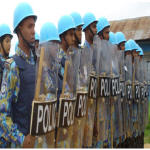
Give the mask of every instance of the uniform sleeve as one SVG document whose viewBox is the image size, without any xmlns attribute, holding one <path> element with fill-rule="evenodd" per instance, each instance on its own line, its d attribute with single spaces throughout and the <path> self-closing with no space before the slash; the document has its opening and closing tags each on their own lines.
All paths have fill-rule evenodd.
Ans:
<svg viewBox="0 0 150 150">
<path fill-rule="evenodd" d="M 0 134 L 3 139 L 5 139 L 6 142 L 10 142 L 16 145 L 18 145 L 22 146 L 23 144 L 24 138 L 25 136 L 17 129 L 17 125 L 13 123 L 12 119 L 11 118 L 11 107 L 12 101 L 17 101 L 17 97 L 18 97 L 20 83 L 19 76 L 19 70 L 14 61 L 9 67 L 4 69 L 3 76 L 2 84 L 1 88 L 0 99 Z"/>
</svg>

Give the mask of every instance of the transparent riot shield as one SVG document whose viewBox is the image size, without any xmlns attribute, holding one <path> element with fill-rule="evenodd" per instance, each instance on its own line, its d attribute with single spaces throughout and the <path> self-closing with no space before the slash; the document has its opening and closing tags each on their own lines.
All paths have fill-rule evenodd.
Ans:
<svg viewBox="0 0 150 150">
<path fill-rule="evenodd" d="M 140 132 L 139 130 L 140 137 L 139 135 L 140 139 L 140 141 L 142 148 L 144 145 L 144 136 L 145 122 L 144 117 L 145 119 L 145 105 L 144 98 L 145 100 L 144 96 L 145 98 L 144 92 L 145 94 L 144 89 L 144 59 L 142 59 L 144 58 L 140 59 L 140 72 L 139 70 L 140 74 L 139 72 L 140 76 L 139 80 L 140 82 L 140 122 L 139 120 L 140 127 Z"/>
<path fill-rule="evenodd" d="M 76 83 L 76 87 L 73 87 L 77 90 L 76 93 L 76 98 L 75 115 L 73 127 L 73 132 L 72 139 L 71 148 L 81 148 L 83 144 L 84 129 L 86 116 L 87 97 L 87 87 L 86 82 L 82 82 L 82 77 L 85 74 L 81 75 L 81 73 L 83 73 L 80 69 L 81 69 L 80 66 L 81 53 L 81 49 L 73 49 L 74 53 L 71 54 L 72 63 L 74 67 L 73 67 L 76 73 L 77 74 L 73 74 L 77 77 L 75 79 L 74 77 Z"/>
<path fill-rule="evenodd" d="M 65 62 L 65 66 L 63 80 L 62 92 L 59 101 L 59 108 L 57 126 L 56 145 L 57 148 L 71 148 L 73 141 L 73 136 L 74 122 L 75 114 L 76 96 L 76 88 L 77 82 L 76 84 L 77 79 L 77 75 L 79 64 L 78 66 L 79 61 L 76 60 L 75 55 L 76 55 L 74 49 L 70 48 L 69 47 L 67 57 Z"/>
<path fill-rule="evenodd" d="M 100 57 L 101 43 L 101 38 L 100 40 L 99 36 L 95 36 L 93 42 L 93 57 L 92 59 L 93 69 L 96 76 L 94 77 L 96 77 L 95 80 L 97 78 L 97 85 L 97 89 L 95 87 L 95 91 L 96 90 L 98 90 L 98 83 L 99 83 L 98 80 L 99 73 L 98 72 L 99 68 L 98 64 L 99 64 Z M 98 139 L 98 127 L 97 123 L 98 125 L 97 112 L 97 100 L 98 96 L 97 96 L 96 100 L 96 104 L 94 120 L 94 125 L 93 132 L 92 145 L 93 149 L 95 147 L 100 148 L 98 147 L 102 147 L 102 141 L 101 143 Z M 98 91 L 97 92 L 98 95 Z"/>
<path fill-rule="evenodd" d="M 105 74 L 109 72 L 107 71 L 106 73 L 107 67 L 108 64 L 110 64 L 106 62 L 109 60 L 106 54 L 108 50 L 107 49 L 107 42 L 103 40 L 101 41 L 100 39 L 96 41 L 95 46 L 97 53 L 97 61 L 96 65 L 99 82 L 98 80 L 98 95 L 96 111 L 96 119 L 95 130 L 94 136 L 96 143 L 96 147 L 100 147 L 99 148 L 103 147 L 103 143 L 106 139 L 107 140 L 108 135 L 107 132 L 109 130 L 105 129 L 107 128 L 107 113 L 105 97 L 101 96 L 100 98 L 99 86 L 100 86 L 101 77 L 105 76 L 104 77 L 104 79 L 107 75 Z M 108 83 L 107 84 L 108 89 L 109 89 L 109 78 L 106 78 Z M 106 96 L 109 97 L 109 96 L 110 95 Z M 104 72 L 104 76 L 103 74 Z M 106 91 L 108 92 L 110 91 Z"/>
<path fill-rule="evenodd" d="M 132 84 L 133 100 L 133 104 L 132 102 L 133 108 L 132 116 L 133 126 L 133 136 L 136 137 L 137 137 L 139 128 L 139 109 L 140 105 L 139 101 L 140 97 L 140 89 L 138 69 L 139 65 L 139 58 L 137 55 L 135 58 L 134 56 L 133 69 L 132 80 Z"/>
<path fill-rule="evenodd" d="M 147 63 L 147 106 L 148 108 L 149 107 L 150 93 L 150 71 L 149 64 L 150 64 L 148 60 Z M 147 107 L 147 121 L 146 124 L 148 124 L 149 118 L 148 119 L 149 110 Z"/>
<path fill-rule="evenodd" d="M 120 140 L 122 133 L 122 113 L 121 104 L 120 89 L 119 82 L 120 84 L 119 75 L 119 62 L 118 51 L 116 47 L 113 51 L 111 67 L 111 78 L 110 89 L 111 93 L 110 102 L 110 107 L 111 113 L 110 111 L 111 117 L 111 123 L 110 121 L 111 129 L 111 145 L 115 147 L 119 144 L 121 139 Z"/>
<path fill-rule="evenodd" d="M 110 120 L 110 100 L 109 102 L 110 94 L 110 81 L 111 63 L 112 49 L 111 49 L 109 44 L 108 41 L 103 40 L 99 40 L 98 42 L 97 40 L 97 61 L 96 65 L 98 76 L 98 95 L 96 111 L 96 133 L 98 135 L 95 135 L 97 144 L 96 147 L 109 147 L 110 141 L 109 142 Z"/>
<path fill-rule="evenodd" d="M 127 138 L 131 137 L 132 133 L 132 114 L 131 116 L 132 112 L 132 104 L 131 106 L 132 98 L 132 56 L 128 55 L 125 57 L 125 79 L 126 93 L 127 109 L 127 121 L 126 119 L 127 127 Z"/>
<path fill-rule="evenodd" d="M 138 135 L 139 137 L 141 133 L 140 129 L 141 127 L 140 122 L 141 118 L 139 117 L 141 117 L 140 113 L 141 107 L 141 94 L 140 87 L 141 89 L 140 85 L 141 73 L 141 69 L 140 60 L 139 58 L 136 72 L 137 79 L 136 80 L 137 86 L 135 86 L 135 92 L 134 96 L 135 94 L 135 99 L 139 100 L 136 102 L 138 102 L 138 106 L 137 119 L 137 125 L 138 131 Z"/>
<path fill-rule="evenodd" d="M 102 50 L 102 41 L 99 37 L 98 35 L 96 36 L 94 36 L 93 45 L 93 58 L 92 56 L 93 67 L 96 74 L 99 74 L 99 69 L 101 68 L 99 68 L 100 54 Z"/>
<path fill-rule="evenodd" d="M 148 106 L 148 100 L 147 96 L 148 98 L 147 93 L 147 86 L 148 88 L 147 83 L 148 85 L 147 80 L 147 63 L 145 59 L 143 64 L 144 64 L 143 70 L 144 68 L 144 73 L 143 71 L 144 75 L 144 130 L 145 130 L 147 123 L 148 113 L 147 115 L 148 110 L 147 112 Z"/>
<path fill-rule="evenodd" d="M 149 104 L 149 87 L 150 83 L 149 85 L 150 81 L 149 83 L 150 79 L 150 74 L 149 63 L 147 60 L 146 65 L 146 75 L 145 73 L 147 85 L 146 86 L 146 126 L 148 125 L 149 117 L 148 119 L 149 115 L 148 117 L 149 112 L 149 108 L 148 110 Z"/>
<path fill-rule="evenodd" d="M 144 129 L 144 119 L 143 121 L 144 115 L 144 80 L 143 65 L 143 60 L 140 60 L 139 63 L 139 74 L 140 78 L 139 76 L 140 88 L 140 102 L 139 100 L 140 108 L 140 117 L 139 121 L 140 129 L 140 133 L 141 135 Z"/>
<path fill-rule="evenodd" d="M 118 54 L 119 67 L 120 83 L 120 94 L 119 98 L 120 98 L 118 101 L 119 110 L 120 110 L 119 114 L 120 121 L 119 125 L 120 131 L 120 143 L 123 143 L 125 140 L 126 133 L 127 129 L 127 125 L 126 123 L 127 117 L 126 113 L 127 115 L 126 111 L 127 113 L 127 108 L 125 94 L 125 60 L 124 51 L 119 50 L 117 54 Z M 121 109 L 120 109 L 120 105 L 121 105 Z"/>
<path fill-rule="evenodd" d="M 80 74 L 80 83 L 81 87 L 87 85 L 88 95 L 87 107 L 86 114 L 86 118 L 84 130 L 83 147 L 91 147 L 92 145 L 93 131 L 94 123 L 95 109 L 96 105 L 97 89 L 97 76 L 96 78 L 94 69 L 95 70 L 93 66 L 93 46 L 90 48 L 85 47 L 82 51 L 81 56 Z M 81 80 L 82 79 L 84 80 Z"/>
<path fill-rule="evenodd" d="M 36 66 L 38 72 L 39 67 L 41 50 L 44 50 L 44 57 L 42 65 L 42 70 L 40 86 L 40 94 L 38 99 L 40 99 L 38 101 L 34 101 L 34 106 L 37 111 L 33 111 L 33 118 L 34 120 L 34 115 L 37 115 L 37 126 L 34 126 L 34 122 L 32 123 L 33 129 L 36 129 L 36 132 L 38 131 L 36 140 L 35 144 L 35 148 L 54 148 L 55 146 L 55 136 L 56 122 L 57 102 L 57 97 L 56 92 L 57 92 L 58 72 L 58 66 L 59 68 L 58 61 L 58 54 L 59 44 L 54 42 L 45 42 L 47 43 L 43 43 L 38 50 L 37 55 L 38 57 Z M 39 130 L 38 130 L 35 127 L 38 127 Z M 41 49 L 41 47 L 43 48 L 45 49 Z M 38 81 L 38 76 L 37 79 Z"/>
</svg>

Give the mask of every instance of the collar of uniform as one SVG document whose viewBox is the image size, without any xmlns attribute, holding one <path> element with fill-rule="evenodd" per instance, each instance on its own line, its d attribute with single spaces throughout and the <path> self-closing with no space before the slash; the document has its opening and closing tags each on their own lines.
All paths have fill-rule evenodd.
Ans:
<svg viewBox="0 0 150 150">
<path fill-rule="evenodd" d="M 85 47 L 90 48 L 91 47 L 87 40 L 85 40 L 84 46 L 87 46 Z"/>
<path fill-rule="evenodd" d="M 17 47 L 16 51 L 16 55 L 19 56 L 20 56 L 25 60 L 31 63 L 32 64 L 34 64 L 34 57 L 32 51 L 30 51 L 30 56 L 29 56 L 26 54 L 25 54 L 23 50 L 20 49 L 22 48 Z"/>
<path fill-rule="evenodd" d="M 62 48 L 60 48 L 59 51 L 59 56 L 60 60 L 62 57 L 66 57 L 66 54 Z"/>
</svg>

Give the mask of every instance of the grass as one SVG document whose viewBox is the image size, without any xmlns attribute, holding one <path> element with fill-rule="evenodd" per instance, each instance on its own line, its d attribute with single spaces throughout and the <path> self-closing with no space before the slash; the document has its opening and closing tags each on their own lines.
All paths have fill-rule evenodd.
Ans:
<svg viewBox="0 0 150 150">
<path fill-rule="evenodd" d="M 149 102 L 149 121 L 144 133 L 144 143 L 150 143 L 150 100 Z"/>
</svg>

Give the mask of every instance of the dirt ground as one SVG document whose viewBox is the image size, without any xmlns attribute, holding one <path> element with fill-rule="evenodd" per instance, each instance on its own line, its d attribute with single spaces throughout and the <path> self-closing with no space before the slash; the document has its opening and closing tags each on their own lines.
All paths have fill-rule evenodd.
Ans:
<svg viewBox="0 0 150 150">
<path fill-rule="evenodd" d="M 144 144 L 144 148 L 150 148 L 150 144 Z"/>
</svg>

